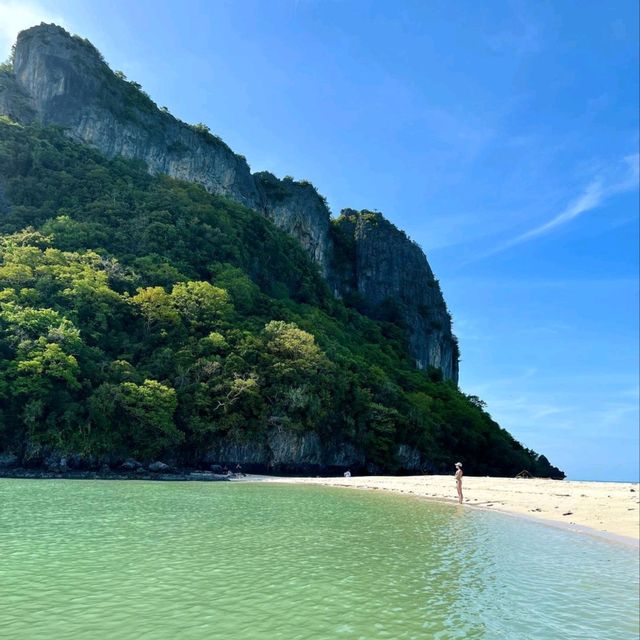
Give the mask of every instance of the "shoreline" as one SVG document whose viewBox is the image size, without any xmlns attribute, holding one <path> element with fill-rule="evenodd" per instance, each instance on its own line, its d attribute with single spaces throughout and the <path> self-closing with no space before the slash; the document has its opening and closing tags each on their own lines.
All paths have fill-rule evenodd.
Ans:
<svg viewBox="0 0 640 640">
<path fill-rule="evenodd" d="M 463 483 L 464 502 L 463 506 L 522 518 L 535 522 L 638 547 L 640 543 L 640 486 L 636 483 L 617 483 L 465 476 Z M 369 476 L 345 478 L 317 478 L 265 476 L 249 476 L 234 481 L 316 485 L 367 490 L 379 490 L 454 505 L 458 504 L 455 494 L 455 484 L 452 476 Z"/>
<path fill-rule="evenodd" d="M 205 471 L 186 469 L 166 471 L 150 471 L 142 469 L 138 471 L 82 471 L 78 470 L 56 471 L 51 471 L 39 469 L 27 469 L 20 467 L 0 470 L 0 479 L 55 480 L 108 480 L 121 481 L 134 480 L 168 482 L 189 481 L 202 481 L 209 482 L 230 481 L 238 478 L 235 474 L 225 475 L 217 474 L 210 471 Z"/>
<path fill-rule="evenodd" d="M 532 522 L 596 537 L 638 548 L 640 544 L 640 484 L 634 483 L 602 482 L 465 476 L 463 481 L 464 507 L 500 513 L 504 515 L 523 518 Z M 293 484 L 305 484 L 363 490 L 379 490 L 451 505 L 458 504 L 453 476 L 430 475 L 410 476 L 300 477 L 251 474 L 222 476 L 211 472 L 189 469 L 179 469 L 166 472 L 87 471 L 69 470 L 65 472 L 18 468 L 0 469 L 0 479 L 46 479 L 178 482 L 214 482 L 218 481 Z"/>
</svg>

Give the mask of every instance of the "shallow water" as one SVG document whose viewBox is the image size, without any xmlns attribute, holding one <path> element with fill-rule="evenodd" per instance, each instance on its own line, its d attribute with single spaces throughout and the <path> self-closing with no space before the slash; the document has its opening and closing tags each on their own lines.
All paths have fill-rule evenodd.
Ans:
<svg viewBox="0 0 640 640">
<path fill-rule="evenodd" d="M 231 639 L 235 640 L 354 639 L 410 639 L 635 640 L 638 636 L 638 550 L 509 517 L 387 494 L 320 487 L 230 483 L 171 483 L 0 479 L 0 637 L 8 640 L 119 639 Z"/>
</svg>

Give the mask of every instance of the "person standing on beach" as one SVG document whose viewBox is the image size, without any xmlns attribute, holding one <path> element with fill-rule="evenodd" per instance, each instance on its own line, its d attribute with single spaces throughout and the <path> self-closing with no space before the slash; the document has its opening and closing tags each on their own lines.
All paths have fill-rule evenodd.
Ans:
<svg viewBox="0 0 640 640">
<path fill-rule="evenodd" d="M 461 505 L 463 501 L 462 484 L 462 479 L 463 475 L 462 464 L 460 461 L 455 463 L 456 470 L 455 474 L 456 486 L 458 496 L 458 500 Z"/>
</svg>

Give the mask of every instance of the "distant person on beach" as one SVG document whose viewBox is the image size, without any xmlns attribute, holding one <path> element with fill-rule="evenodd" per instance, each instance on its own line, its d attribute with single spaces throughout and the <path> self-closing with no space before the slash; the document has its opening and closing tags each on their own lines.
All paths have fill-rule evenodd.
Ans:
<svg viewBox="0 0 640 640">
<path fill-rule="evenodd" d="M 456 470 L 455 474 L 456 486 L 458 496 L 458 500 L 461 505 L 463 501 L 462 484 L 462 479 L 463 475 L 462 464 L 460 461 L 455 463 Z"/>
<path fill-rule="evenodd" d="M 245 474 L 243 473 L 241 465 L 238 462 L 237 466 L 236 464 L 235 473 L 240 476 L 244 476 Z"/>
<path fill-rule="evenodd" d="M 348 470 L 344 472 L 344 477 L 346 478 L 350 478 L 351 476 L 351 472 Z"/>
</svg>

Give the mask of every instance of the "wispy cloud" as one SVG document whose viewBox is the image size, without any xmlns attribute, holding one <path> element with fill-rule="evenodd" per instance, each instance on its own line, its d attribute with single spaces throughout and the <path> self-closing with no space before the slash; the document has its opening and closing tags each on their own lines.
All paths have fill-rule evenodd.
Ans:
<svg viewBox="0 0 640 640">
<path fill-rule="evenodd" d="M 25 29 L 43 22 L 54 22 L 63 26 L 66 22 L 58 15 L 44 8 L 38 4 L 21 0 L 0 0 L 0 61 L 7 58 L 19 32 Z"/>
<path fill-rule="evenodd" d="M 591 210 L 599 206 L 603 201 L 605 192 L 601 180 L 597 179 L 588 185 L 580 196 L 575 199 L 559 214 L 547 222 L 528 231 L 510 240 L 502 245 L 500 249 L 505 249 L 547 233 L 559 226 L 563 225 L 577 217 L 583 213 Z"/>
<path fill-rule="evenodd" d="M 607 181 L 602 176 L 597 176 L 587 185 L 579 196 L 570 201 L 568 205 L 558 214 L 544 223 L 516 236 L 480 255 L 475 257 L 475 259 L 485 258 L 515 246 L 535 239 L 565 225 L 585 213 L 598 208 L 615 195 L 638 188 L 640 154 L 632 154 L 623 159 L 626 169 L 620 178 Z"/>
</svg>

